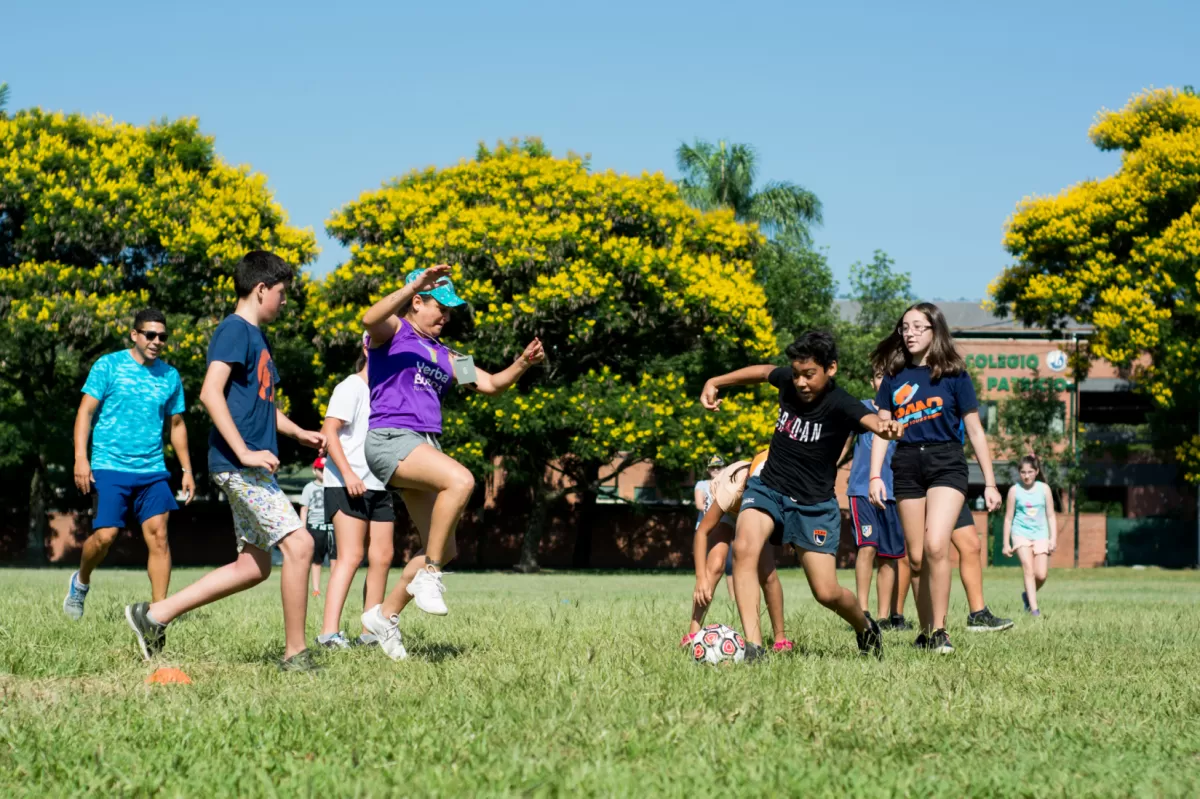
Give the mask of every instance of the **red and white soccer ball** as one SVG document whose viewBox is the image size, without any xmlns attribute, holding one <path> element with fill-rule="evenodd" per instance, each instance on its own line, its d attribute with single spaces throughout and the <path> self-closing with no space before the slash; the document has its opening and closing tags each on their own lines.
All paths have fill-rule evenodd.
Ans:
<svg viewBox="0 0 1200 799">
<path fill-rule="evenodd" d="M 706 663 L 715 665 L 725 662 L 737 663 L 743 661 L 745 654 L 745 641 L 739 633 L 725 625 L 713 624 L 705 627 L 696 634 L 691 644 L 693 661 L 698 664 Z"/>
</svg>

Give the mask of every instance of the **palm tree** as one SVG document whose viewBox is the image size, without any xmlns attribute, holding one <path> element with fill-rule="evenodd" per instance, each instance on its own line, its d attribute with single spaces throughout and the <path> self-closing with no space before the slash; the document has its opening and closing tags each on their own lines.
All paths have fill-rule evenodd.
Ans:
<svg viewBox="0 0 1200 799">
<path fill-rule="evenodd" d="M 822 222 L 822 204 L 814 194 L 794 183 L 777 181 L 769 182 L 755 192 L 757 154 L 750 144 L 731 144 L 721 139 L 715 144 L 697 139 L 692 146 L 682 142 L 677 151 L 677 165 L 684 178 L 679 183 L 682 196 L 687 203 L 704 210 L 722 207 L 732 209 L 739 220 L 756 223 L 769 237 L 784 233 L 795 238 L 805 246 L 811 243 L 809 228 Z"/>
<path fill-rule="evenodd" d="M 0 83 L 0 117 L 4 116 L 4 110 L 8 100 L 9 88 L 7 83 L 5 82 Z"/>
</svg>

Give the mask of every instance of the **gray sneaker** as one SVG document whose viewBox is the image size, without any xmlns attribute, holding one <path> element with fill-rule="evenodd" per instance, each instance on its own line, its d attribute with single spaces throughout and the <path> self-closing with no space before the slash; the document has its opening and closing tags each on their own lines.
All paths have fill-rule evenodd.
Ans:
<svg viewBox="0 0 1200 799">
<path fill-rule="evenodd" d="M 352 646 L 350 642 L 341 631 L 331 634 L 318 636 L 315 640 L 316 646 L 326 649 L 334 650 L 337 649 L 348 649 Z"/>
<path fill-rule="evenodd" d="M 1013 620 L 994 616 L 986 605 L 982 610 L 968 614 L 967 630 L 973 632 L 994 632 L 1007 630 L 1013 627 Z"/>
<path fill-rule="evenodd" d="M 370 647 L 379 645 L 379 640 L 376 635 L 369 633 L 363 633 L 351 641 L 352 646 Z"/>
<path fill-rule="evenodd" d="M 322 671 L 322 668 L 314 661 L 310 650 L 305 649 L 282 661 L 278 665 L 280 672 L 290 672 L 317 673 Z"/>
<path fill-rule="evenodd" d="M 132 605 L 127 605 L 125 609 L 125 618 L 136 637 L 144 659 L 148 661 L 154 656 L 160 653 L 166 641 L 166 625 L 160 625 L 150 620 L 148 616 L 149 603 L 143 602 Z"/>
<path fill-rule="evenodd" d="M 90 586 L 78 583 L 77 579 L 79 572 L 77 571 L 70 575 L 67 594 L 63 602 L 63 612 L 74 621 L 80 620 L 84 614 L 84 605 Z"/>
</svg>

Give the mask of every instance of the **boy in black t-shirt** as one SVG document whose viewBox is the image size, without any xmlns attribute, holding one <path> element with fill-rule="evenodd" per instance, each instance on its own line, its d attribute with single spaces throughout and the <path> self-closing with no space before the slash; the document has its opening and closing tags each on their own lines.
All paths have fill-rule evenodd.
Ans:
<svg viewBox="0 0 1200 799">
<path fill-rule="evenodd" d="M 701 395 L 701 403 L 711 411 L 719 409 L 718 389 L 767 382 L 779 389 L 780 408 L 775 432 L 770 444 L 771 456 L 761 474 L 748 480 L 736 526 L 733 583 L 747 647 L 746 660 L 754 660 L 763 652 L 759 618 L 756 566 L 766 542 L 792 544 L 801 551 L 800 558 L 814 598 L 850 623 L 856 631 L 860 653 L 882 655 L 879 627 L 865 616 L 854 595 L 837 582 L 835 558 L 839 543 L 841 518 L 834 491 L 837 461 L 850 434 L 868 430 L 888 440 L 899 438 L 902 429 L 896 422 L 886 422 L 833 382 L 837 369 L 836 345 L 830 333 L 808 331 L 786 349 L 790 367 L 751 366 L 708 380 Z"/>
</svg>

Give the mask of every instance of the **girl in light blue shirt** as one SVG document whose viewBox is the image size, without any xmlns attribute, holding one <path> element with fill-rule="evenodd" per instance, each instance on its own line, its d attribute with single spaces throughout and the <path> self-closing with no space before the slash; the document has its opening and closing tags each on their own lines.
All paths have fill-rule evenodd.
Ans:
<svg viewBox="0 0 1200 799">
<path fill-rule="evenodd" d="M 1025 587 L 1022 597 L 1025 609 L 1034 617 L 1041 617 L 1036 593 L 1046 583 L 1050 554 L 1057 549 L 1057 524 L 1051 491 L 1047 484 L 1037 479 L 1040 471 L 1038 459 L 1030 454 L 1022 458 L 1019 465 L 1020 483 L 1011 487 L 1008 492 L 1004 532 L 1004 555 L 1011 556 L 1015 550 L 1022 565 Z"/>
</svg>

